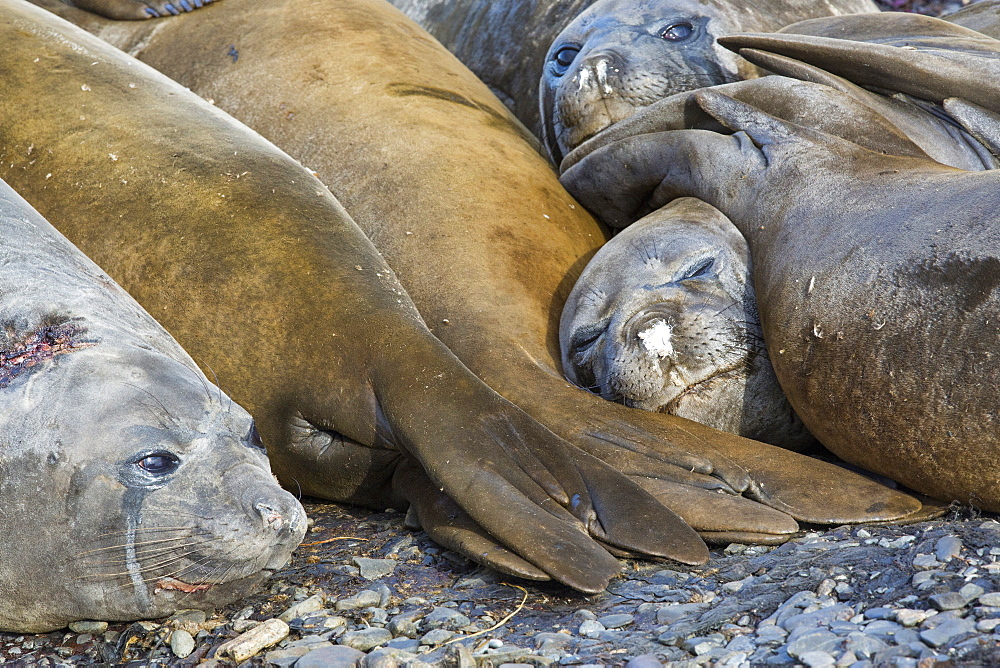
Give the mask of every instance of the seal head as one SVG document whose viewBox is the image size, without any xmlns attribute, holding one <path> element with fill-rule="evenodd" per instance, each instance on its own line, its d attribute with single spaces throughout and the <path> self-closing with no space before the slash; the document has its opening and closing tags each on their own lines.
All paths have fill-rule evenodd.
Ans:
<svg viewBox="0 0 1000 668">
<path fill-rule="evenodd" d="M 248 594 L 270 573 L 284 565 L 304 534 L 306 518 L 299 502 L 276 483 L 251 416 L 205 379 L 193 362 L 154 320 L 7 186 L 0 181 L 0 228 L 5 238 L 21 240 L 0 248 L 0 491 L 0 589 L 0 630 L 49 631 L 80 619 L 125 620 L 162 617 L 180 608 L 215 608 Z"/>
<path fill-rule="evenodd" d="M 750 273 L 750 257 L 746 242 L 730 221 L 715 208 L 691 197 L 677 200 L 628 227 L 604 246 L 589 263 L 569 296 L 561 321 L 561 341 L 564 370 L 571 381 L 624 405 L 681 416 L 732 433 L 799 450 L 814 442 L 784 397 L 771 366 L 763 340 Z"/>
<path fill-rule="evenodd" d="M 770 31 L 800 20 L 832 14 L 878 11 L 868 0 L 839 0 L 835 2 L 756 2 L 749 6 L 715 0 L 644 0 L 636 3 L 625 0 L 600 0 L 583 12 L 558 35 L 548 52 L 541 76 L 539 95 L 543 141 L 556 165 L 571 150 L 598 132 L 658 100 L 677 93 L 759 76 L 761 70 L 717 43 L 717 37 L 748 30 Z"/>
</svg>

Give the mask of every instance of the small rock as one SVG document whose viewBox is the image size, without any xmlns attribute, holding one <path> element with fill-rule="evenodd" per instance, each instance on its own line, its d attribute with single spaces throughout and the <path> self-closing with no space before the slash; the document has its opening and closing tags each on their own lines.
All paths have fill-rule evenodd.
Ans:
<svg viewBox="0 0 1000 668">
<path fill-rule="evenodd" d="M 599 621 L 593 620 L 585 620 L 580 626 L 578 630 L 578 634 L 588 638 L 596 638 L 607 629 Z"/>
<path fill-rule="evenodd" d="M 657 623 L 661 625 L 669 625 L 686 616 L 700 613 L 708 609 L 709 605 L 705 603 L 698 602 L 665 606 L 661 607 L 657 610 Z"/>
<path fill-rule="evenodd" d="M 829 653 L 822 651 L 810 651 L 800 655 L 798 658 L 801 662 L 810 668 L 823 668 L 835 665 L 835 658 Z"/>
<path fill-rule="evenodd" d="M 412 618 L 400 615 L 390 620 L 387 627 L 394 637 L 401 637 L 416 638 L 419 632 L 417 625 Z"/>
<path fill-rule="evenodd" d="M 389 576 L 394 572 L 398 562 L 394 559 L 374 559 L 362 557 L 353 557 L 353 563 L 359 568 L 361 577 L 367 580 L 374 580 Z"/>
<path fill-rule="evenodd" d="M 978 602 L 980 605 L 994 607 L 1000 607 L 1000 593 L 991 592 L 984 594 L 979 597 Z"/>
<path fill-rule="evenodd" d="M 625 664 L 625 668 L 662 668 L 663 664 L 657 659 L 655 655 L 649 654 L 635 656 Z"/>
<path fill-rule="evenodd" d="M 958 593 L 966 600 L 967 604 L 977 600 L 982 595 L 985 593 L 985 589 L 978 585 L 972 583 L 968 583 L 961 588 Z"/>
<path fill-rule="evenodd" d="M 971 633 L 975 631 L 975 625 L 972 620 L 958 618 L 960 619 L 949 619 L 933 628 L 921 631 L 919 635 L 920 639 L 932 647 L 940 647 L 956 639 L 960 636 L 967 633 Z"/>
<path fill-rule="evenodd" d="M 895 617 L 896 621 L 904 626 L 909 627 L 915 626 L 923 622 L 928 616 L 927 611 L 903 608 L 895 611 Z"/>
<path fill-rule="evenodd" d="M 929 597 L 929 601 L 934 608 L 941 611 L 961 609 L 967 605 L 966 599 L 958 592 L 945 592 L 945 593 L 933 595 Z"/>
<path fill-rule="evenodd" d="M 339 644 L 348 646 L 362 652 L 366 652 L 378 646 L 386 644 L 392 639 L 392 635 L 387 629 L 374 627 L 353 631 L 348 631 L 338 640 Z"/>
<path fill-rule="evenodd" d="M 344 645 L 317 648 L 302 656 L 295 664 L 295 668 L 352 668 L 365 656 L 363 652 Z"/>
<path fill-rule="evenodd" d="M 68 626 L 70 630 L 76 633 L 83 633 L 100 634 L 105 632 L 108 628 L 108 623 L 103 621 L 77 621 L 69 624 Z"/>
<path fill-rule="evenodd" d="M 827 631 L 820 630 L 820 631 L 803 636 L 788 644 L 785 649 L 790 656 L 799 658 L 804 654 L 811 652 L 818 651 L 831 653 L 840 650 L 845 640 L 839 637 L 834 634 Z"/>
<path fill-rule="evenodd" d="M 445 629 L 440 628 L 429 631 L 420 638 L 420 644 L 431 646 L 436 646 L 448 641 L 450 639 L 455 635 L 454 633 Z"/>
<path fill-rule="evenodd" d="M 456 631 L 471 624 L 471 620 L 465 615 L 453 609 L 446 607 L 435 607 L 431 612 L 423 618 L 423 625 L 428 629 L 444 628 L 448 630 Z"/>
<path fill-rule="evenodd" d="M 296 618 L 301 617 L 309 613 L 316 612 L 324 608 L 324 603 L 323 598 L 319 595 L 314 595 L 295 604 L 290 607 L 276 618 L 287 623 Z"/>
<path fill-rule="evenodd" d="M 865 633 L 858 632 L 849 635 L 846 643 L 845 650 L 865 659 L 869 658 L 878 652 L 888 649 L 889 645 L 876 637 L 863 634 Z"/>
<path fill-rule="evenodd" d="M 266 653 L 264 658 L 266 663 L 276 663 L 290 659 L 297 661 L 298 658 L 317 648 L 311 646 L 298 646 L 273 650 Z"/>
<path fill-rule="evenodd" d="M 948 535 L 939 539 L 935 546 L 935 556 L 939 562 L 948 563 L 951 559 L 960 555 L 962 548 L 962 543 L 960 539 L 953 535 Z"/>
<path fill-rule="evenodd" d="M 876 607 L 864 611 L 864 617 L 867 619 L 881 620 L 890 619 L 893 617 L 893 609 L 886 607 Z"/>
<path fill-rule="evenodd" d="M 921 554 L 917 554 L 912 561 L 913 568 L 922 569 L 932 569 L 940 566 L 940 562 L 935 557 L 935 555 Z"/>
<path fill-rule="evenodd" d="M 170 647 L 175 656 L 182 659 L 190 655 L 195 650 L 195 643 L 194 639 L 190 633 L 184 630 L 174 630 L 170 637 Z"/>
<path fill-rule="evenodd" d="M 976 623 L 976 630 L 983 633 L 989 633 L 994 631 L 1000 623 L 1000 618 L 993 618 L 989 619 L 983 619 Z"/>
<path fill-rule="evenodd" d="M 377 607 L 381 599 L 381 593 L 369 590 L 362 590 L 353 596 L 337 601 L 334 608 L 338 611 L 358 610 L 369 607 Z"/>
<path fill-rule="evenodd" d="M 237 663 L 241 663 L 265 648 L 273 645 L 288 636 L 290 630 L 286 622 L 273 618 L 265 621 L 243 634 L 220 645 L 215 655 L 221 658 L 230 657 Z"/>
<path fill-rule="evenodd" d="M 600 617 L 597 621 L 605 627 L 605 629 L 615 629 L 627 626 L 634 622 L 634 616 L 630 614 L 614 614 Z"/>
</svg>

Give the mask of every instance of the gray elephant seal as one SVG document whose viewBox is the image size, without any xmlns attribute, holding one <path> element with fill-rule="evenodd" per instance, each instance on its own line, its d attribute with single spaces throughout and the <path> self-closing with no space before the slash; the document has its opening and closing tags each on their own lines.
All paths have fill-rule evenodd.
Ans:
<svg viewBox="0 0 1000 668">
<path fill-rule="evenodd" d="M 305 533 L 304 509 L 274 478 L 250 415 L 207 381 L 190 358 L 142 308 L 4 183 L 0 181 L 0 235 L 11 242 L 0 245 L 0 484 L 0 631 L 45 632 L 81 619 L 124 620 L 162 617 L 180 608 L 215 608 L 251 593 L 269 573 L 283 566 Z"/>
<path fill-rule="evenodd" d="M 563 175 L 563 182 L 609 223 L 624 224 L 678 196 L 697 196 L 725 213 L 746 237 L 754 262 L 753 276 L 765 335 L 777 375 L 793 407 L 818 440 L 841 457 L 943 501 L 960 500 L 991 511 L 1000 510 L 1000 455 L 997 451 L 1000 367 L 995 361 L 1000 311 L 1000 229 L 996 224 L 1000 175 L 997 171 L 965 172 L 925 159 L 880 154 L 827 134 L 781 121 L 718 92 L 697 92 L 698 104 L 737 134 L 684 130 L 640 135 L 614 142 L 589 154 Z"/>
<path fill-rule="evenodd" d="M 750 4 L 721 0 L 600 0 L 584 11 L 557 36 L 548 51 L 541 77 L 539 96 L 543 142 L 556 165 L 571 150 L 601 130 L 660 99 L 684 91 L 759 76 L 757 68 L 717 43 L 717 37 L 738 32 L 773 31 L 792 23 L 816 17 L 879 11 L 869 0 L 837 0 L 829 3 L 810 0 L 758 0 Z"/>
<path fill-rule="evenodd" d="M 785 399 L 775 376 L 764 345 L 750 273 L 750 257 L 746 242 L 730 221 L 713 207 L 693 198 L 682 198 L 632 224 L 600 249 L 579 277 L 563 309 L 560 333 L 564 372 L 573 383 L 626 405 L 681 416 L 737 435 L 800 450 L 815 443 Z"/>
</svg>

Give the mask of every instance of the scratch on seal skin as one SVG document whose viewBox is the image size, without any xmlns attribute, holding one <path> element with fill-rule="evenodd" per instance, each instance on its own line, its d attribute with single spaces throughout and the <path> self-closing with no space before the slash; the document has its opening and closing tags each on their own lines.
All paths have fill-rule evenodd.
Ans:
<svg viewBox="0 0 1000 668">
<path fill-rule="evenodd" d="M 58 355 L 67 353 L 95 345 L 97 343 L 80 339 L 85 330 L 81 327 L 70 322 L 63 322 L 44 325 L 16 341 L 5 346 L 0 346 L 0 388 L 7 387 L 14 379 L 28 371 L 33 367 Z"/>
</svg>

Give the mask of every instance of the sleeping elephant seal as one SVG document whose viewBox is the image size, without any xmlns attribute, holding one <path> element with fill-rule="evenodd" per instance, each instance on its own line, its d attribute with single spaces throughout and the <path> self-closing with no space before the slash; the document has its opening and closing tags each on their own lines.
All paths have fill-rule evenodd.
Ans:
<svg viewBox="0 0 1000 668">
<path fill-rule="evenodd" d="M 1000 198 L 1000 175 L 995 171 L 965 172 L 922 158 L 882 155 L 828 134 L 785 122 L 712 90 L 695 94 L 701 106 L 736 134 L 689 130 L 644 134 L 616 141 L 590 153 L 563 174 L 563 182 L 607 222 L 621 226 L 679 196 L 696 196 L 718 208 L 734 222 L 749 242 L 763 328 L 777 376 L 795 410 L 818 440 L 844 459 L 894 479 L 918 491 L 946 501 L 956 499 L 992 511 L 1000 510 L 1000 454 L 995 445 L 1000 437 L 1000 403 L 995 388 L 1000 379 L 996 351 L 1000 322 Z"/>
<path fill-rule="evenodd" d="M 681 416 L 726 431 L 792 449 L 803 449 L 815 443 L 785 399 L 770 363 L 762 335 L 750 273 L 750 254 L 744 239 L 730 221 L 713 207 L 693 198 L 680 198 L 623 230 L 600 249 L 579 277 L 563 309 L 560 332 L 563 367 L 570 381 L 626 405 Z"/>
<path fill-rule="evenodd" d="M 909 516 L 918 507 L 912 500 L 825 464 L 676 417 L 626 408 L 569 385 L 562 375 L 558 349 L 558 321 L 564 299 L 585 262 L 605 240 L 604 230 L 566 194 L 522 127 L 480 81 L 408 19 L 385 3 L 368 0 L 275 0 L 266 4 L 226 0 L 196 13 L 164 21 L 153 35 L 135 24 L 88 24 L 100 35 L 133 49 L 140 57 L 245 121 L 316 170 L 379 248 L 440 339 L 487 384 L 579 449 L 612 464 L 649 490 L 707 538 L 781 542 L 797 529 L 796 519 L 826 523 Z M 590 491 L 606 525 L 621 531 L 639 517 L 625 502 L 611 506 L 605 495 L 625 487 L 617 478 L 592 479 Z M 544 533 L 511 521 L 506 497 L 498 496 L 490 503 L 499 523 L 544 551 L 552 551 Z M 697 556 L 677 526 L 662 524 L 650 530 L 675 540 L 669 556 Z M 240 49 L 240 61 L 218 56 L 219 39 Z M 111 260 L 112 251 L 89 246 Z"/>
<path fill-rule="evenodd" d="M 565 441 L 489 388 L 430 333 L 387 263 L 321 182 L 270 143 L 173 81 L 47 12 L 17 0 L 0 0 L 1 21 L 0 98 L 0 171 L 61 229 L 118 279 L 255 414 L 278 476 L 292 491 L 380 508 L 413 506 L 431 536 L 479 561 L 527 578 L 556 579 L 584 591 L 601 590 L 621 566 L 605 547 L 696 563 L 707 559 L 708 550 L 695 531 L 631 479 Z M 232 3 L 228 0 L 195 13 L 160 21 L 158 31 L 217 8 L 233 7 L 223 22 L 248 20 L 258 10 L 288 18 L 298 12 L 277 3 Z M 673 463 L 650 457 L 645 470 L 711 480 L 703 457 L 682 452 Z M 450 104 L 433 90 L 397 87 L 390 99 L 407 106 L 424 99 Z M 908 514 L 914 507 L 911 499 L 887 492 L 888 515 Z M 395 200 L 402 209 L 421 201 L 417 192 L 395 197 L 373 184 L 371 197 Z M 337 30 L 368 15 L 366 6 L 333 18 Z M 486 115 L 502 138 L 513 129 L 504 119 Z M 782 521 L 777 530 L 783 538 L 796 526 L 787 516 L 772 510 Z M 175 42 L 172 47 L 181 63 L 198 51 Z M 381 163 L 366 174 L 378 183 L 393 165 Z M 448 265 L 430 250 L 422 255 L 431 269 Z M 465 298 L 453 285 L 442 290 L 442 299 Z M 362 136 L 328 133 L 330 144 Z M 456 327 L 483 339 L 453 314 Z M 286 25 L 265 15 L 259 27 Z M 156 22 L 120 22 L 122 26 L 145 28 Z M 204 36 L 190 23 L 179 34 Z M 428 239 L 430 230 L 416 228 L 412 237 Z M 345 153 L 335 164 L 357 159 Z M 517 325 L 515 309 L 508 324 Z"/>
<path fill-rule="evenodd" d="M 717 38 L 733 33 L 774 31 L 789 24 L 816 17 L 879 11 L 870 0 L 838 0 L 834 2 L 815 2 L 811 0 L 757 0 L 749 4 L 722 0 L 600 0 L 579 15 L 556 37 L 548 51 L 542 71 L 539 95 L 543 142 L 556 165 L 571 150 L 600 131 L 660 99 L 684 91 L 755 77 L 760 73 L 756 67 L 718 44 Z"/>
<path fill-rule="evenodd" d="M 306 520 L 300 503 L 277 485 L 250 415 L 209 383 L 181 348 L 141 307 L 5 184 L 0 182 L 0 381 L 0 588 L 0 631 L 45 632 L 85 618 L 117 621 L 163 617 L 180 608 L 215 608 L 251 593 L 271 572 L 285 565 L 304 535 Z"/>
</svg>

